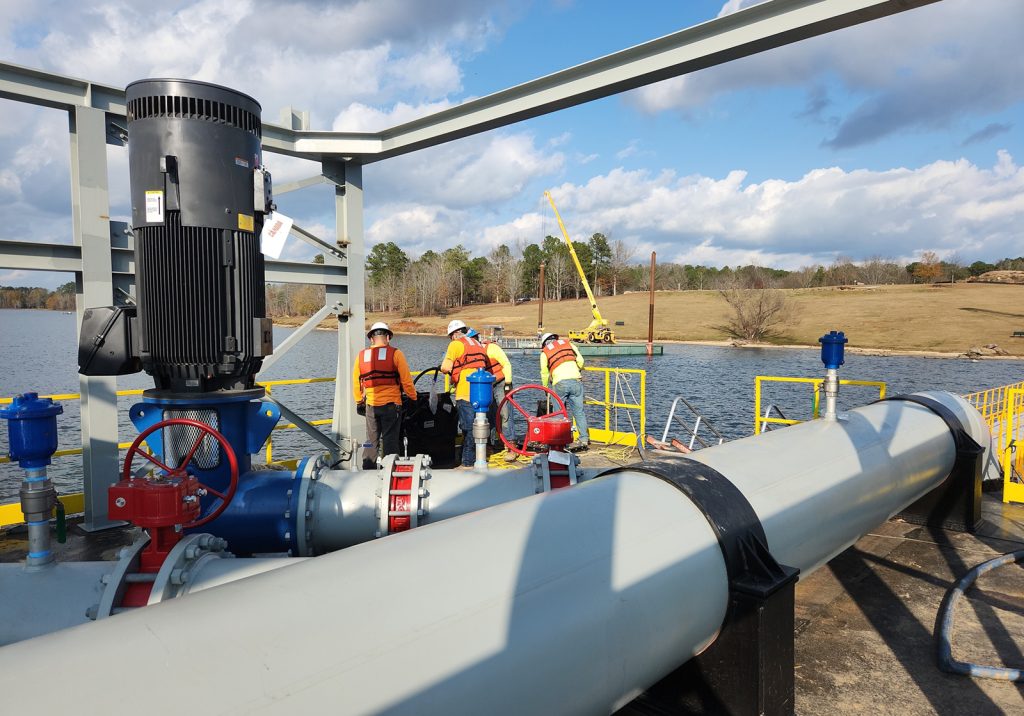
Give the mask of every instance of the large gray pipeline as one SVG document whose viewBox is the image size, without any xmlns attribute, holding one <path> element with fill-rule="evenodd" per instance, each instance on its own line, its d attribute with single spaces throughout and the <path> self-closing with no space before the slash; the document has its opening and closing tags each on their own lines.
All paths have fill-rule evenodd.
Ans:
<svg viewBox="0 0 1024 716">
<path fill-rule="evenodd" d="M 726 613 L 727 581 L 721 550 L 704 516 L 679 490 L 646 474 L 625 472 L 590 481 L 575 489 L 537 495 L 318 558 L 147 609 L 0 649 L 0 683 L 8 708 L 30 707 L 52 664 L 71 658 L 96 666 L 63 673 L 63 682 L 84 704 L 109 704 L 116 697 L 126 710 L 145 706 L 169 713 L 197 707 L 209 713 L 252 711 L 294 713 L 326 708 L 342 713 L 607 713 L 619 707 L 711 643 Z M 697 457 L 734 481 L 759 515 L 775 558 L 808 573 L 883 520 L 940 484 L 954 463 L 954 442 L 945 422 L 921 405 L 898 401 L 864 406 L 835 421 L 818 421 L 700 451 Z M 978 443 L 991 442 L 980 416 L 957 395 L 931 394 L 958 414 Z M 114 697 L 105 671 L 109 663 L 118 663 L 118 690 Z M 123 659 L 125 653 L 153 654 L 163 666 L 155 671 L 148 659 Z M 190 684 L 187 689 L 166 689 L 167 681 Z"/>
</svg>

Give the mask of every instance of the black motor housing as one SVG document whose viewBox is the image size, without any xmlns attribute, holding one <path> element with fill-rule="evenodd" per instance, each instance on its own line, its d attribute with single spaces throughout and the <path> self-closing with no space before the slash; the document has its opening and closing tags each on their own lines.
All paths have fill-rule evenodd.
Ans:
<svg viewBox="0 0 1024 716">
<path fill-rule="evenodd" d="M 138 310 L 135 346 L 144 369 L 153 376 L 158 390 L 182 393 L 250 389 L 264 357 L 272 351 L 271 321 L 266 317 L 264 259 L 258 243 L 264 217 L 271 209 L 270 178 L 262 169 L 260 105 L 251 97 L 227 88 L 196 81 L 151 78 L 127 86 L 128 142 Z"/>
</svg>

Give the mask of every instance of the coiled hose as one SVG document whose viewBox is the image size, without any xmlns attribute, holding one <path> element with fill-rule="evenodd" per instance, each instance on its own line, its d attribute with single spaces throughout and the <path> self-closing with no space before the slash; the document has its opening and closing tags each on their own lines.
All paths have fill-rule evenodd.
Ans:
<svg viewBox="0 0 1024 716">
<path fill-rule="evenodd" d="M 1024 682 L 1024 672 L 1019 669 L 979 665 L 958 661 L 952 657 L 951 637 L 955 607 L 965 592 L 978 577 L 1001 566 L 1024 561 L 1024 549 L 1003 555 L 976 566 L 963 576 L 945 596 L 938 615 L 939 631 L 937 635 L 937 654 L 939 668 L 946 672 L 978 678 L 986 678 L 1010 681 L 1019 683 Z"/>
</svg>

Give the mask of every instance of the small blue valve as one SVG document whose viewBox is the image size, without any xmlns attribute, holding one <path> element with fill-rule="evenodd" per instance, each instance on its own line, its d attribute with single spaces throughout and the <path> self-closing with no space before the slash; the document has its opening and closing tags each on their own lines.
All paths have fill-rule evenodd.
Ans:
<svg viewBox="0 0 1024 716">
<path fill-rule="evenodd" d="M 832 331 L 818 339 L 822 346 L 821 351 L 821 359 L 826 369 L 832 370 L 837 369 L 844 364 L 844 347 L 848 340 L 842 331 Z"/>
</svg>

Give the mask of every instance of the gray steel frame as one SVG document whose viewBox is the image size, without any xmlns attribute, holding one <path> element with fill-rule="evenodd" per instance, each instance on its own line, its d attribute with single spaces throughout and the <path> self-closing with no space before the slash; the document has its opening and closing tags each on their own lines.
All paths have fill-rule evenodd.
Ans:
<svg viewBox="0 0 1024 716">
<path fill-rule="evenodd" d="M 348 371 L 364 340 L 364 256 L 362 165 L 433 146 L 847 27 L 936 2 L 932 0 L 773 0 L 377 133 L 310 131 L 264 123 L 263 147 L 267 151 L 321 162 L 322 175 L 283 186 L 280 193 L 327 181 L 335 184 L 336 248 L 298 228 L 294 234 L 326 252 L 324 265 L 267 260 L 267 281 L 325 284 L 326 304 L 317 317 L 336 312 L 339 322 L 337 375 L 331 437 L 353 454 L 366 429 L 355 413 Z M 120 145 L 125 142 L 125 92 L 120 88 L 0 62 L 0 98 L 68 111 L 70 131 L 74 246 L 0 240 L 0 268 L 75 272 L 79 324 L 84 306 L 105 305 L 130 294 L 134 273 L 130 233 L 125 225 L 110 221 L 105 143 Z M 105 499 L 106 487 L 116 480 L 118 459 L 115 379 L 81 378 L 83 460 L 87 526 L 93 530 L 108 526 Z M 298 342 L 297 338 L 280 345 L 275 360 Z M 306 335 L 315 324 L 306 324 L 296 333 Z"/>
</svg>

